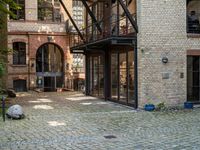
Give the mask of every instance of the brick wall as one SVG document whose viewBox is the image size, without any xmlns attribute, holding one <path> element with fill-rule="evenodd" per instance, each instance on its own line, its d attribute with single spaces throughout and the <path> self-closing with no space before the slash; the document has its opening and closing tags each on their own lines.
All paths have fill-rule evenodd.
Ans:
<svg viewBox="0 0 200 150">
<path fill-rule="evenodd" d="M 187 73 L 186 75 L 187 67 L 187 60 L 186 51 L 189 49 L 195 49 L 200 50 L 200 38 L 188 38 L 186 28 L 186 0 L 147 0 L 137 0 L 137 13 L 139 30 L 138 39 L 138 52 L 139 90 L 139 106 L 142 107 L 147 101 L 155 103 L 164 102 L 169 105 L 172 105 L 182 103 L 186 101 L 187 90 Z M 162 63 L 162 57 L 167 57 L 169 61 L 167 64 Z"/>
<path fill-rule="evenodd" d="M 43 35 L 35 34 L 28 34 L 26 35 L 9 35 L 8 38 L 8 44 L 9 48 L 13 48 L 12 46 L 13 42 L 25 42 L 26 44 L 26 65 L 13 65 L 13 58 L 12 54 L 8 56 L 9 63 L 8 66 L 8 83 L 7 87 L 12 89 L 13 85 L 13 80 L 16 79 L 27 79 L 27 87 L 33 88 L 36 87 L 36 55 L 38 48 L 44 44 L 45 44 L 50 42 L 55 44 L 61 48 L 64 54 L 64 66 L 65 79 L 66 77 L 65 83 L 66 87 L 67 87 L 71 88 L 68 82 L 72 81 L 72 72 L 71 67 L 72 61 L 72 57 L 70 53 L 69 46 L 69 36 L 67 35 L 53 35 L 41 34 Z M 52 37 L 52 41 L 48 41 L 48 40 L 49 35 L 50 36 Z M 68 68 L 66 67 L 67 65 L 68 63 Z M 33 65 L 35 67 L 30 67 Z"/>
<path fill-rule="evenodd" d="M 49 42 L 54 43 L 59 46 L 62 50 L 64 54 L 64 63 L 65 69 L 64 67 L 65 79 L 65 86 L 71 88 L 72 72 L 71 68 L 72 58 L 69 48 L 69 35 L 66 35 L 65 22 L 68 18 L 62 7 L 61 6 L 62 19 L 61 23 L 38 21 L 38 0 L 25 0 L 25 20 L 8 20 L 8 30 L 9 34 L 8 39 L 8 47 L 12 49 L 13 42 L 26 42 L 26 65 L 13 65 L 13 58 L 12 54 L 8 56 L 9 63 L 8 66 L 8 79 L 7 88 L 13 88 L 13 80 L 18 79 L 23 79 L 27 80 L 27 87 L 32 88 L 36 87 L 36 53 L 39 47 L 44 44 Z M 72 0 L 67 0 L 69 1 L 64 1 L 69 12 L 72 13 Z M 52 37 L 52 41 L 49 41 L 48 38 L 50 36 Z"/>
<path fill-rule="evenodd" d="M 44 32 L 48 33 L 59 32 L 66 32 L 65 25 L 65 23 L 53 23 L 37 22 L 20 21 L 9 21 L 8 24 L 8 31 L 11 32 L 21 31 L 26 32 L 39 32 L 37 33 Z"/>
</svg>

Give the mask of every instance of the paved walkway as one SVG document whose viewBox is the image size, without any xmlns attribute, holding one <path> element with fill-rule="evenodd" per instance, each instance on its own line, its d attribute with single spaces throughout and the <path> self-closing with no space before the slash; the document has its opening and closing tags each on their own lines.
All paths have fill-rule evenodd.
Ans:
<svg viewBox="0 0 200 150">
<path fill-rule="evenodd" d="M 22 105 L 26 114 L 26 118 L 22 120 L 11 120 L 7 119 L 5 123 L 0 120 L 0 149 L 5 150 L 9 149 L 40 150 L 46 149 L 49 150 L 59 150 L 63 149 L 76 150 L 133 150 L 150 149 L 154 150 L 161 149 L 176 149 L 174 150 L 185 149 L 191 150 L 194 149 L 200 149 L 200 109 L 175 111 L 171 112 L 152 112 L 136 111 L 133 109 L 117 104 L 100 100 L 90 97 L 86 97 L 81 94 L 72 92 L 58 93 L 22 93 L 15 99 L 13 103 L 17 103 Z"/>
</svg>

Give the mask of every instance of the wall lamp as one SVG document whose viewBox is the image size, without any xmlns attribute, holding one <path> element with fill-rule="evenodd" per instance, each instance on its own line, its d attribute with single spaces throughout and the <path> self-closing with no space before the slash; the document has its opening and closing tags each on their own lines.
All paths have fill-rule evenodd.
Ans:
<svg viewBox="0 0 200 150">
<path fill-rule="evenodd" d="M 167 57 L 163 57 L 162 60 L 162 61 L 164 64 L 168 63 L 168 58 Z"/>
</svg>

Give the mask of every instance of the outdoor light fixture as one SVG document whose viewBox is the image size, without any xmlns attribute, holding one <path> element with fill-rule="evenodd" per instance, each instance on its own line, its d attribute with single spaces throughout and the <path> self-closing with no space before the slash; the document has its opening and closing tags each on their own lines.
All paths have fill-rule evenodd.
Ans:
<svg viewBox="0 0 200 150">
<path fill-rule="evenodd" d="M 109 6 L 109 4 L 107 3 L 105 3 L 105 8 L 108 8 Z"/>
<path fill-rule="evenodd" d="M 164 64 L 168 63 L 168 58 L 167 57 L 163 57 L 162 60 L 162 61 Z"/>
<path fill-rule="evenodd" d="M 48 36 L 47 38 L 48 42 L 52 42 L 53 41 L 53 37 L 52 36 Z"/>
</svg>

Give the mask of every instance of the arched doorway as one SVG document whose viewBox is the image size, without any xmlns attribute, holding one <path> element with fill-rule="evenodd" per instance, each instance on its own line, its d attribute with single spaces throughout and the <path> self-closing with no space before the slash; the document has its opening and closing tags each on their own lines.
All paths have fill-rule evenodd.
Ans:
<svg viewBox="0 0 200 150">
<path fill-rule="evenodd" d="M 56 45 L 51 43 L 48 43 L 43 45 L 37 50 L 36 57 L 36 67 L 37 81 L 37 85 L 39 88 L 43 88 L 44 91 L 54 91 L 58 88 L 59 88 L 63 87 L 64 81 L 64 59 L 63 60 L 64 55 L 62 50 Z"/>
</svg>

